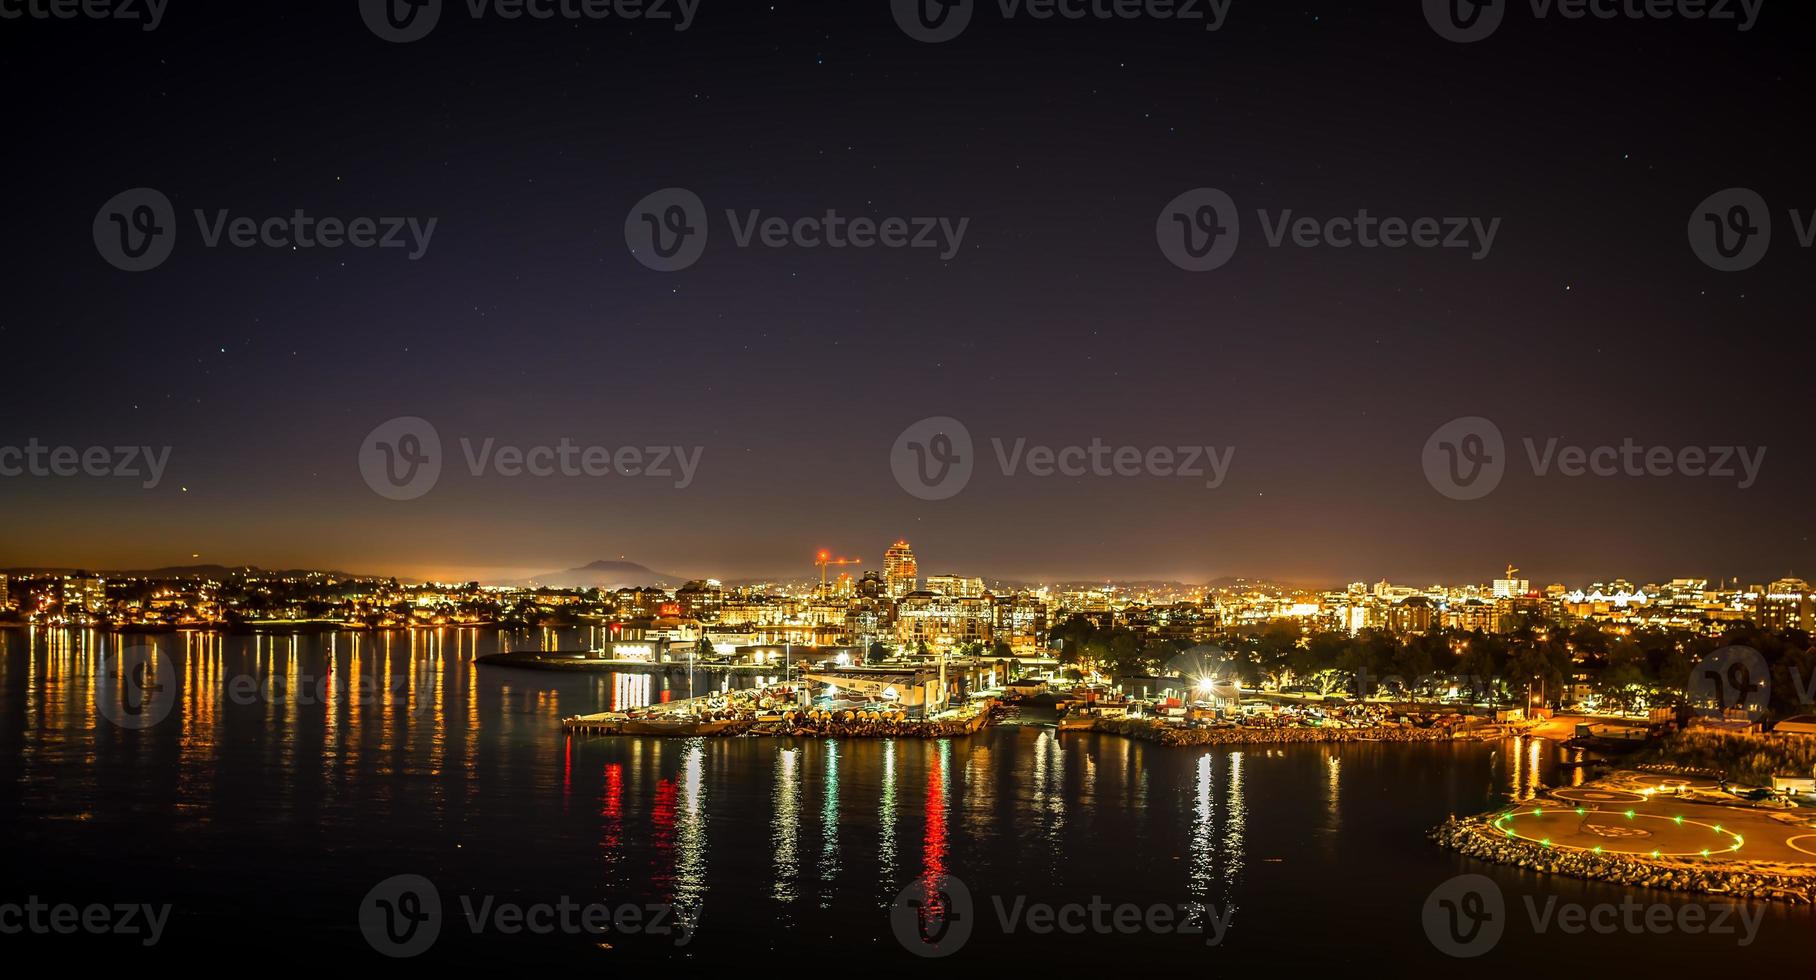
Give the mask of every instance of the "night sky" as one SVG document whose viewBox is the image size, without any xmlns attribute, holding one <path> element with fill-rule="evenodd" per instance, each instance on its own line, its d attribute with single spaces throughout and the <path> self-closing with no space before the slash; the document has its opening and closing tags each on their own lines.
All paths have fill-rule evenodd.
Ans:
<svg viewBox="0 0 1816 980">
<path fill-rule="evenodd" d="M 1720 22 L 1540 19 L 1521 1 L 1491 39 L 1455 45 L 1428 27 L 1418 2 L 1235 2 L 1222 31 L 1170 20 L 1006 21 L 991 0 L 957 40 L 927 45 L 900 30 L 883 0 L 705 0 L 694 22 L 474 20 L 458 0 L 426 39 L 394 45 L 366 29 L 355 1 L 172 4 L 157 30 L 83 20 L 0 20 L 11 196 L 4 231 L 0 445 L 171 446 L 168 474 L 154 490 L 122 478 L 0 477 L 0 566 L 139 567 L 207 562 L 492 580 L 623 556 L 678 575 L 809 575 L 819 547 L 879 562 L 890 540 L 911 539 L 924 570 L 1007 577 L 1483 581 L 1511 561 L 1541 582 L 1816 573 L 1808 527 L 1811 249 L 1800 248 L 1789 211 L 1809 212 L 1811 17 L 1788 0 L 1767 2 L 1750 32 Z M 737 248 L 723 211 L 815 215 L 969 218 L 960 251 Z M 1328 216 L 1498 216 L 1493 252 L 1268 247 L 1254 211 Z M 428 251 L 204 247 L 192 211 L 286 217 L 299 207 L 314 216 L 436 218 Z M 697 479 L 470 477 L 460 437 L 504 443 L 699 447 Z M 1757 479 L 1537 477 L 1524 460 L 1523 438 L 1583 445 L 1767 447 Z M 1228 479 L 1005 477 L 990 439 L 1052 445 L 1235 446 Z M 1492 418 L 1515 456 L 1499 489 L 1477 501 L 1447 500 L 1426 481 L 1420 453 L 1432 431 L 1460 415 Z M 626 248 L 625 218 L 644 195 L 672 186 L 695 191 L 710 212 L 710 243 L 697 266 L 672 274 L 647 270 Z M 1197 186 L 1225 190 L 1242 210 L 1241 247 L 1220 270 L 1181 272 L 1157 248 L 1156 220 L 1166 202 Z M 1773 247 L 1754 269 L 1722 274 L 1697 259 L 1685 232 L 1699 201 L 1730 186 L 1755 189 L 1773 208 Z M 977 473 L 957 497 L 924 502 L 898 487 L 889 459 L 899 433 L 930 415 L 961 419 L 977 442 Z M 419 500 L 387 501 L 367 487 L 358 462 L 366 433 L 399 415 L 430 419 L 447 451 L 440 483 Z M 180 230 L 172 258 L 147 273 L 120 272 L 98 254 L 92 228 L 104 201 L 137 186 L 168 195 Z"/>
</svg>

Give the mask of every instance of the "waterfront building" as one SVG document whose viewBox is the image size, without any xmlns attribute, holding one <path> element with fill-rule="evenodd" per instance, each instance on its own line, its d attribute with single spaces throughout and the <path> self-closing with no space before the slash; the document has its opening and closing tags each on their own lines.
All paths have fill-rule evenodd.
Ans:
<svg viewBox="0 0 1816 980">
<path fill-rule="evenodd" d="M 971 643 L 990 643 L 992 639 L 993 602 L 983 597 L 946 596 L 924 591 L 918 591 L 903 597 L 897 604 L 896 633 L 898 643 L 905 650 L 915 650 L 924 642 L 932 650 L 943 650 Z"/>
</svg>

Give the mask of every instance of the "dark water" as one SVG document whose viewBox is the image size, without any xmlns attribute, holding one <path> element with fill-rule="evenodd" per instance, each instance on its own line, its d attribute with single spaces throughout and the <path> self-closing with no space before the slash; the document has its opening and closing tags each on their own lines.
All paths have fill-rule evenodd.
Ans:
<svg viewBox="0 0 1816 980">
<path fill-rule="evenodd" d="M 1536 742 L 1187 750 L 1015 725 L 952 741 L 565 740 L 559 718 L 663 697 L 663 678 L 568 675 L 475 667 L 473 657 L 502 648 L 573 646 L 581 637 L 468 630 L 430 634 L 122 638 L 76 632 L 0 632 L 0 903 L 171 903 L 162 942 L 144 951 L 133 936 L 0 935 L 0 948 L 132 957 L 139 964 L 223 954 L 386 963 L 361 933 L 358 910 L 372 888 L 395 874 L 428 878 L 443 904 L 438 937 L 414 963 L 609 967 L 671 962 L 767 970 L 1355 967 L 1680 969 L 1686 966 L 1794 962 L 1806 956 L 1816 920 L 1805 910 L 1770 909 L 1750 947 L 1734 936 L 1537 933 L 1522 903 L 1685 900 L 1486 866 L 1436 849 L 1423 835 L 1450 812 L 1478 812 L 1562 779 L 1549 747 Z M 1434 951 L 1420 917 L 1432 889 L 1463 872 L 1489 875 L 1516 909 L 1498 946 L 1469 965 Z M 1006 932 L 997 909 L 1093 902 L 1228 919 L 1222 941 L 1151 928 L 1079 935 Z M 462 900 L 477 907 L 600 903 L 645 925 L 599 935 L 504 933 L 493 919 L 475 934 Z M 904 889 L 919 901 L 951 901 L 971 927 L 961 949 L 930 963 L 909 954 L 891 929 L 891 909 Z M 151 646 L 152 716 L 118 715 L 122 683 L 108 666 L 136 656 L 132 644 Z"/>
</svg>

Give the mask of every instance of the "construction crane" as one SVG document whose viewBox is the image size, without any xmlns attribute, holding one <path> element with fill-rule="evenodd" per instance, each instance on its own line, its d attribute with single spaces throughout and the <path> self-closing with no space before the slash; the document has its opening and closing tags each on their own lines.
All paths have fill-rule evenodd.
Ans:
<svg viewBox="0 0 1816 980">
<path fill-rule="evenodd" d="M 861 559 L 841 558 L 832 558 L 830 552 L 823 550 L 816 555 L 815 564 L 819 567 L 821 574 L 821 583 L 820 594 L 823 596 L 828 594 L 828 587 L 827 575 L 829 566 L 847 566 L 861 564 Z"/>
</svg>

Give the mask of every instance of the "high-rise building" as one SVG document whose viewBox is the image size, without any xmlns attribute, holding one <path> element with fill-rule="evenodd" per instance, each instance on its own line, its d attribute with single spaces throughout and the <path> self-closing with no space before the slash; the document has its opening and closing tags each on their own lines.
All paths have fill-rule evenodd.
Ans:
<svg viewBox="0 0 1816 980">
<path fill-rule="evenodd" d="M 10 608 L 9 580 L 7 575 L 0 573 L 0 612 Z"/>
<path fill-rule="evenodd" d="M 918 590 L 918 565 L 910 545 L 905 541 L 899 540 L 886 551 L 884 559 L 884 573 L 890 596 L 900 598 Z"/>
</svg>

